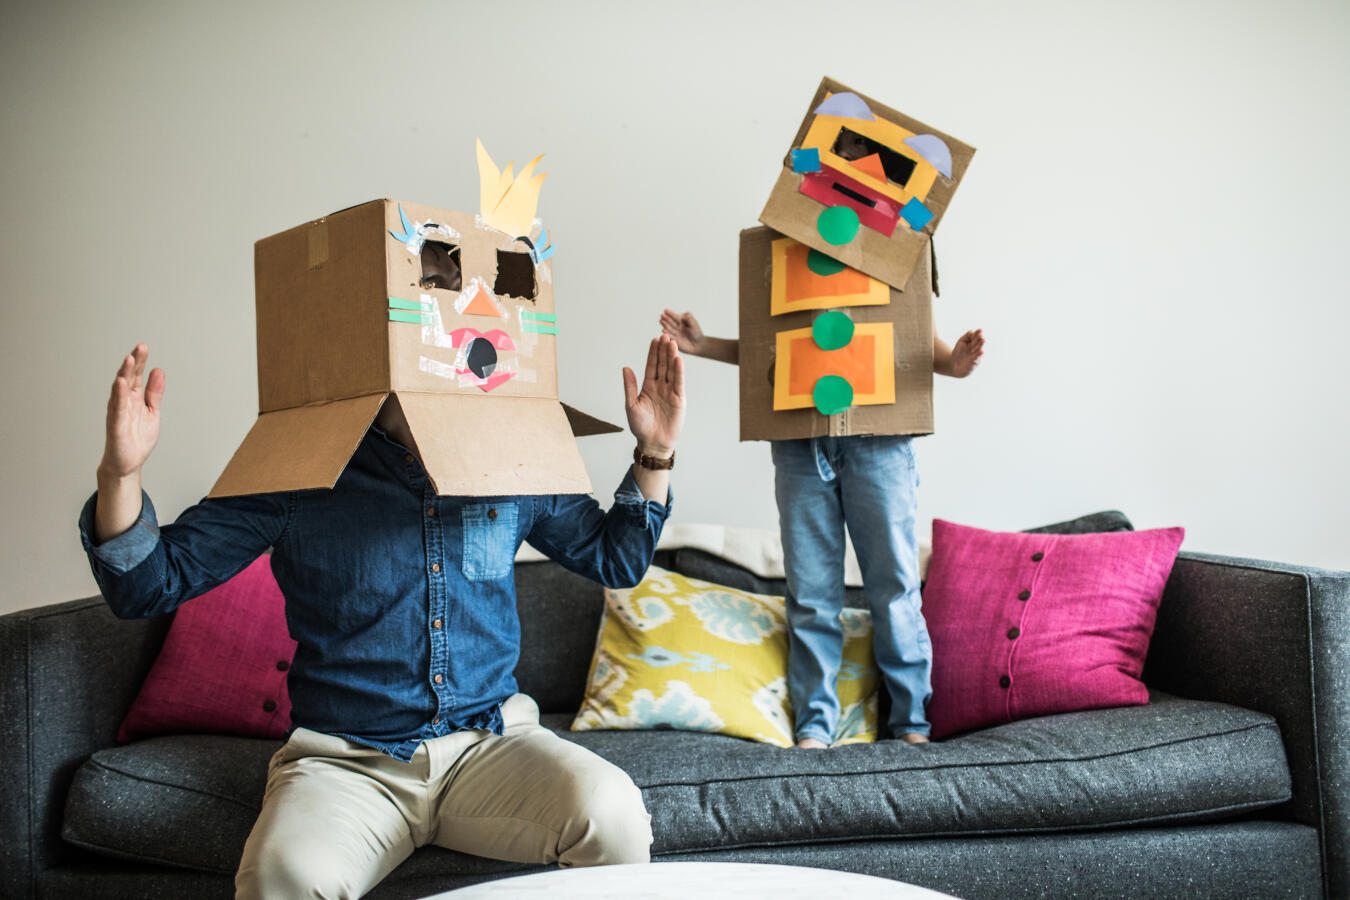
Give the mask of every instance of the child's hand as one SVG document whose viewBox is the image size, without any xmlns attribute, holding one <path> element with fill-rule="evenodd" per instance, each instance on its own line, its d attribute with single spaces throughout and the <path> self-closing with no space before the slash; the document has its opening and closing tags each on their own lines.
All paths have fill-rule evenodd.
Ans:
<svg viewBox="0 0 1350 900">
<path fill-rule="evenodd" d="M 951 353 L 951 376 L 959 378 L 966 377 L 976 368 L 983 354 L 984 339 L 982 333 L 982 329 L 975 329 L 964 333 L 953 346 Z"/>
<path fill-rule="evenodd" d="M 704 340 L 704 335 L 695 317 L 690 313 L 678 314 L 667 308 L 660 317 L 660 323 L 663 333 L 672 337 L 681 352 L 698 355 Z"/>
</svg>

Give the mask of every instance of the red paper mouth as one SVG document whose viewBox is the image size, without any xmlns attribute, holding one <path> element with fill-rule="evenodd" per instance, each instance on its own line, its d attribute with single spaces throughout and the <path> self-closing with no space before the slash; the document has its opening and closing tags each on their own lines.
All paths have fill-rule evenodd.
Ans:
<svg viewBox="0 0 1350 900">
<path fill-rule="evenodd" d="M 508 351 L 517 349 L 509 334 L 497 328 L 485 333 L 470 327 L 456 329 L 450 333 L 452 347 L 466 349 L 465 358 L 467 365 L 454 370 L 457 375 L 485 392 L 489 392 L 512 378 L 515 372 L 495 372 L 498 360 L 497 350 Z"/>
<path fill-rule="evenodd" d="M 838 170 L 822 165 L 821 171 L 804 174 L 800 189 L 801 193 L 829 207 L 844 205 L 856 211 L 860 223 L 888 237 L 892 235 L 899 221 L 899 209 L 896 201 Z"/>
</svg>

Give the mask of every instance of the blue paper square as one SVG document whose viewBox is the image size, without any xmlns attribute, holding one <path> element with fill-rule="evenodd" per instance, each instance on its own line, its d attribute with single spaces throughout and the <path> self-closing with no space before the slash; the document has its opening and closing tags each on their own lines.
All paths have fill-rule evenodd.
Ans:
<svg viewBox="0 0 1350 900">
<path fill-rule="evenodd" d="M 934 218 L 934 214 L 920 201 L 916 198 L 912 198 L 901 210 L 900 215 L 915 231 L 919 231 Z"/>
<path fill-rule="evenodd" d="M 821 167 L 818 148 L 808 148 L 806 149 L 795 149 L 791 151 L 792 167 L 794 172 L 800 173 L 819 172 Z"/>
</svg>

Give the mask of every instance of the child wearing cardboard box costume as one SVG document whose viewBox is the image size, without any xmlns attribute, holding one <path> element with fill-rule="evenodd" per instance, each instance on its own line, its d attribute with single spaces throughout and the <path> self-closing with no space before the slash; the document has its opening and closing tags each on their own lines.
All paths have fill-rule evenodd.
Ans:
<svg viewBox="0 0 1350 900">
<path fill-rule="evenodd" d="M 594 500 L 573 435 L 616 429 L 558 403 L 550 240 L 533 215 L 541 174 L 498 172 L 479 144 L 483 199 L 479 217 L 389 201 L 367 203 L 257 242 L 256 257 L 261 415 L 207 498 L 161 529 L 140 484 L 140 470 L 157 441 L 165 376 L 159 369 L 144 375 L 148 351 L 143 343 L 125 358 L 113 384 L 98 489 L 81 514 L 80 530 L 97 580 L 114 613 L 122 617 L 160 615 L 234 576 L 268 547 L 297 649 L 289 675 L 293 731 L 271 762 L 263 808 L 246 845 L 235 883 L 240 897 L 361 896 L 424 843 L 500 859 L 575 866 L 648 861 L 651 832 L 640 791 L 622 770 L 540 726 L 535 702 L 517 691 L 513 674 L 520 649 L 512 560 L 524 540 L 568 568 L 611 586 L 632 586 L 644 574 L 669 511 L 668 472 L 684 416 L 682 359 L 669 337 L 652 340 L 641 390 L 631 369 L 623 372 L 627 419 L 639 446 L 607 513 Z"/>
<path fill-rule="evenodd" d="M 740 365 L 741 440 L 771 440 L 788 592 L 789 652 L 788 688 L 798 747 L 824 748 L 836 740 L 841 716 L 835 685 L 841 662 L 845 525 L 854 543 L 874 624 L 874 649 L 892 704 L 889 724 L 893 734 L 911 743 L 925 743 L 930 730 L 924 707 L 930 695 L 931 649 L 920 605 L 915 513 L 918 476 L 910 437 L 932 432 L 931 374 L 966 377 L 984 352 L 982 332 L 969 330 L 951 347 L 938 337 L 931 318 L 931 235 L 974 152 L 972 148 L 826 78 L 816 93 L 760 219 L 767 227 L 741 232 L 739 341 L 705 336 L 693 315 L 664 311 L 660 324 L 684 352 Z"/>
</svg>

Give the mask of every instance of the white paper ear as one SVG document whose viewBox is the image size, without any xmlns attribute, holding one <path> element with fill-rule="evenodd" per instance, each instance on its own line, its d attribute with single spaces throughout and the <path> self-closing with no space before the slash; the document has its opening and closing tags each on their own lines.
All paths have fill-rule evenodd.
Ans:
<svg viewBox="0 0 1350 900">
<path fill-rule="evenodd" d="M 952 159 L 950 149 L 942 139 L 933 134 L 921 134 L 905 139 L 904 143 L 947 178 L 952 178 Z"/>
<path fill-rule="evenodd" d="M 827 115 L 871 121 L 876 120 L 874 115 L 860 96 L 852 92 L 840 92 L 830 96 L 815 109 L 814 113 L 818 115 Z"/>
</svg>

